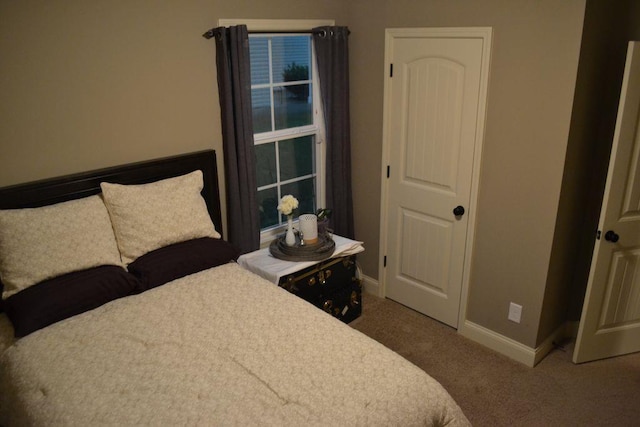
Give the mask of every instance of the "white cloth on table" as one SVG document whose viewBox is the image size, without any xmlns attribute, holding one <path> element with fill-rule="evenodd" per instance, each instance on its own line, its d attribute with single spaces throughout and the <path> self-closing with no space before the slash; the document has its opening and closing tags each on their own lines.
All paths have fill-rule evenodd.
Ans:
<svg viewBox="0 0 640 427">
<path fill-rule="evenodd" d="M 278 285 L 281 277 L 291 274 L 317 264 L 319 261 L 306 261 L 300 262 L 283 260 L 276 258 L 269 252 L 268 247 L 240 256 L 237 263 L 244 268 Z M 332 235 L 335 243 L 335 250 L 329 259 L 342 256 L 353 255 L 364 251 L 363 242 L 353 240 L 336 235 Z"/>
</svg>

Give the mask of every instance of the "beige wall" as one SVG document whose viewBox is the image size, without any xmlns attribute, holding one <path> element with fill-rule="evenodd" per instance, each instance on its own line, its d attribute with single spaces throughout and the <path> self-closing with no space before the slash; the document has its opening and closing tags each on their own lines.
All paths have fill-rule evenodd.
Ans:
<svg viewBox="0 0 640 427">
<path fill-rule="evenodd" d="M 351 85 L 354 200 L 357 238 L 365 241 L 366 251 L 360 259 L 366 275 L 378 278 L 384 38 L 385 27 L 437 26 L 491 26 L 495 30 L 476 237 L 468 315 L 470 320 L 529 346 L 535 345 L 547 278 L 570 121 L 585 0 L 423 0 L 313 0 L 230 1 L 226 0 L 151 1 L 58 1 L 52 2 L 0 0 L 0 118 L 0 186 L 132 161 L 221 146 L 213 43 L 200 37 L 221 18 L 326 18 L 351 27 Z M 509 300 L 524 305 L 522 324 L 517 325 L 506 320 Z"/>
<path fill-rule="evenodd" d="M 344 24 L 345 8 L 341 0 L 271 0 L 267 2 L 259 0 L 176 0 L 159 2 L 152 0 L 113 1 L 97 0 L 18 1 L 0 0 L 0 186 L 141 160 L 211 148 L 217 149 L 221 160 L 221 133 L 216 79 L 214 42 L 200 36 L 221 18 L 333 19 Z"/>
<path fill-rule="evenodd" d="M 358 0 L 351 3 L 348 22 L 351 29 L 352 105 L 356 237 L 365 241 L 367 250 L 360 260 L 366 275 L 377 277 L 379 230 L 378 218 L 380 198 L 379 183 L 381 157 L 384 27 L 491 26 L 494 33 L 486 128 L 480 185 L 477 226 L 467 316 L 469 320 L 529 346 L 535 346 L 546 284 L 568 136 L 585 5 L 584 1 L 481 0 L 471 1 Z M 509 301 L 523 305 L 522 324 L 507 321 Z"/>
<path fill-rule="evenodd" d="M 538 342 L 542 341 L 565 320 L 576 321 L 580 319 L 587 283 L 607 172 L 628 41 L 640 37 L 640 8 L 636 0 L 620 0 L 613 2 L 606 0 L 587 0 L 578 74 L 563 181 L 548 279 L 544 300 L 544 312 L 538 332 Z"/>
</svg>

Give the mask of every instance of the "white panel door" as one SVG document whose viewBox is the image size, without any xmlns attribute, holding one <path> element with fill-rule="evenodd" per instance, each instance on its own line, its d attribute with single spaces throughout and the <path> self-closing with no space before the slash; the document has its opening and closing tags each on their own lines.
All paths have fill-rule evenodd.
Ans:
<svg viewBox="0 0 640 427">
<path fill-rule="evenodd" d="M 640 129 L 640 42 L 630 42 L 628 49 L 617 120 L 599 226 L 583 310 L 572 361 L 578 363 L 640 351 Z"/>
<path fill-rule="evenodd" d="M 384 232 L 386 237 L 384 280 L 386 296 L 451 326 L 457 327 L 460 307 L 460 299 L 464 273 L 467 238 L 470 210 L 476 143 L 481 134 L 484 107 L 483 82 L 487 68 L 483 68 L 486 39 L 468 36 L 427 35 L 396 35 L 387 41 L 387 57 L 392 65 L 392 75 L 388 77 L 385 107 L 389 170 L 387 184 Z"/>
</svg>

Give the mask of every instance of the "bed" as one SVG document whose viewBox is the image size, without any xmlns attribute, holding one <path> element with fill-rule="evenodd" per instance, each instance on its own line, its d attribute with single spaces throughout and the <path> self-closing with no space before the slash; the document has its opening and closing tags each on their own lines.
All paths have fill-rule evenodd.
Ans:
<svg viewBox="0 0 640 427">
<path fill-rule="evenodd" d="M 297 297 L 240 267 L 235 261 L 239 253 L 220 237 L 221 223 L 215 152 L 209 150 L 0 189 L 0 277 L 4 285 L 0 326 L 0 426 L 19 425 L 445 425 L 469 425 L 467 418 L 443 387 L 423 371 L 385 347 Z"/>
</svg>

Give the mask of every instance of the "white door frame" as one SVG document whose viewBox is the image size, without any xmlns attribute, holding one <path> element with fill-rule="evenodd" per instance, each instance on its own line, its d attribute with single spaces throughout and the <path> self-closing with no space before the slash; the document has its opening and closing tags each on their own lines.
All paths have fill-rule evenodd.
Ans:
<svg viewBox="0 0 640 427">
<path fill-rule="evenodd" d="M 452 27 L 448 28 L 389 28 L 385 30 L 384 104 L 383 113 L 383 146 L 381 172 L 381 197 L 379 270 L 378 274 L 379 280 L 378 297 L 386 297 L 385 269 L 384 262 L 388 247 L 387 225 L 388 215 L 388 189 L 387 168 L 389 164 L 391 144 L 390 129 L 390 115 L 391 83 L 387 77 L 389 72 L 393 55 L 393 40 L 397 38 L 409 37 L 440 38 L 479 38 L 483 40 L 482 64 L 476 135 L 476 141 L 474 153 L 470 202 L 468 212 L 469 216 L 465 250 L 464 268 L 460 301 L 460 306 L 458 326 L 459 331 L 464 328 L 470 277 L 471 261 L 475 234 L 476 214 L 482 150 L 486 117 L 486 107 L 488 87 L 488 80 L 490 61 L 492 34 L 492 27 Z"/>
</svg>

